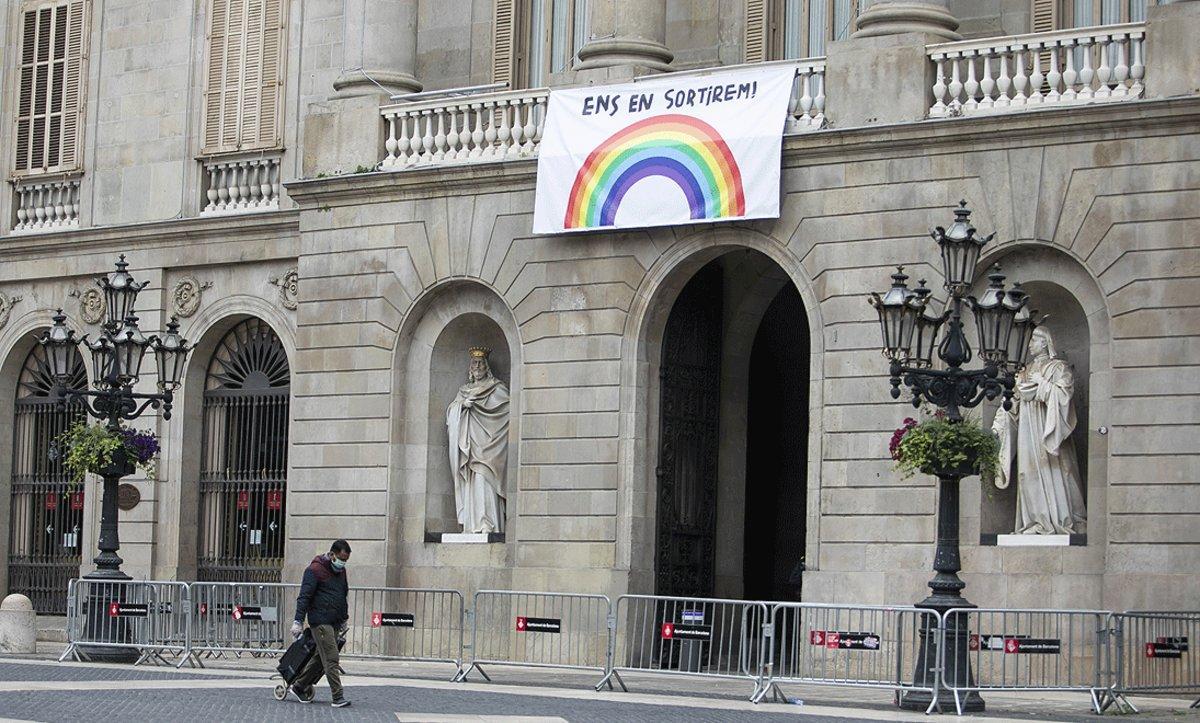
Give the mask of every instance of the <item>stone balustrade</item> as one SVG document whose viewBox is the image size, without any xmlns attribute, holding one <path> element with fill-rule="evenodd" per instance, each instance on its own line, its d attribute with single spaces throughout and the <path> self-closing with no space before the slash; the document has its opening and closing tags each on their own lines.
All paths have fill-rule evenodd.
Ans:
<svg viewBox="0 0 1200 723">
<path fill-rule="evenodd" d="M 936 79 L 932 88 L 934 103 L 929 111 L 930 118 L 1017 111 L 1044 106 L 1129 100 L 1142 97 L 1145 71 L 1143 22 L 1026 35 L 939 44 L 927 46 L 927 54 L 936 69 Z"/>
<path fill-rule="evenodd" d="M 202 216 L 268 211 L 278 209 L 281 190 L 280 181 L 280 168 L 281 156 L 277 153 L 271 156 L 257 153 L 253 155 L 225 156 L 204 160 L 204 192 Z"/>
<path fill-rule="evenodd" d="M 549 93 L 547 88 L 396 103 L 380 109 L 387 126 L 386 154 L 380 165 L 380 170 L 398 170 L 420 166 L 536 157 L 544 126 Z M 785 129 L 788 134 L 823 128 L 825 121 L 824 57 L 799 61 L 785 61 L 796 66 L 796 79 Z"/>
<path fill-rule="evenodd" d="M 16 223 L 12 232 L 43 232 L 77 228 L 79 224 L 79 178 L 50 180 L 17 180 L 14 186 Z"/>
</svg>

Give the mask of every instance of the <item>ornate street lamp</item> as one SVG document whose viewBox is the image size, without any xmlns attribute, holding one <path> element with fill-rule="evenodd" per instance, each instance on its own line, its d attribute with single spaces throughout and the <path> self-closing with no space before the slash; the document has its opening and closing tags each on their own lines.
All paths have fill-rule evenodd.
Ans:
<svg viewBox="0 0 1200 723">
<path fill-rule="evenodd" d="M 178 324 L 172 319 L 164 336 L 145 337 L 133 312 L 138 294 L 149 282 L 137 283 L 126 270 L 128 265 L 123 254 L 116 265 L 117 270 L 97 282 L 104 292 L 108 321 L 95 341 L 75 338 L 75 332 L 67 328 L 61 308 L 53 318 L 53 325 L 38 341 L 44 348 L 56 384 L 55 391 L 61 409 L 65 411 L 68 404 L 76 405 L 90 416 L 105 422 L 112 433 L 119 433 L 121 421 L 139 418 L 148 408 L 161 409 L 163 419 L 170 420 L 174 391 L 179 387 L 185 362 L 192 347 L 178 333 Z M 98 545 L 100 553 L 94 560 L 97 569 L 83 578 L 101 583 L 131 579 L 120 568 L 118 524 L 117 489 L 120 479 L 133 471 L 123 452 L 114 454 L 113 462 L 103 475 L 102 512 Z M 113 626 L 105 613 L 119 591 L 102 584 L 93 584 L 89 589 L 88 632 L 104 636 L 98 639 L 119 642 L 129 637 L 127 627 Z M 92 355 L 93 390 L 70 388 L 70 364 L 80 342 Z M 138 381 L 144 356 L 148 349 L 154 352 L 159 373 L 157 393 L 134 392 L 133 387 Z M 124 659 L 129 656 L 129 648 L 107 647 L 86 651 L 93 658 Z"/>
<path fill-rule="evenodd" d="M 901 384 L 911 392 L 914 408 L 927 401 L 941 409 L 952 424 L 962 422 L 962 410 L 1001 396 L 1003 409 L 1010 410 L 1015 377 L 1023 365 L 1026 347 L 1036 323 L 1026 308 L 1028 297 L 1018 284 L 1005 292 L 1004 277 L 997 268 L 988 276 L 989 284 L 979 299 L 967 296 L 983 246 L 995 236 L 981 237 L 970 223 L 970 211 L 962 200 L 950 228 L 936 227 L 930 234 L 939 247 L 946 291 L 950 295 L 945 311 L 939 315 L 930 310 L 931 292 L 922 280 L 918 288 L 908 290 L 902 266 L 892 277 L 893 284 L 883 297 L 870 293 L 869 302 L 877 310 L 882 330 L 884 356 L 888 358 L 892 398 L 901 397 Z M 953 609 L 974 607 L 960 594 L 965 585 L 957 574 L 961 568 L 959 545 L 959 484 L 962 472 L 946 471 L 939 474 L 939 503 L 932 594 L 917 605 L 943 614 Z M 923 628 L 915 681 L 928 686 L 938 679 L 940 701 L 953 699 L 945 683 L 952 682 L 956 688 L 970 688 L 972 675 L 967 655 L 969 636 L 965 615 L 955 614 L 946 620 L 944 657 L 939 665 L 939 638 L 933 626 Z M 975 320 L 978 354 L 984 365 L 981 369 L 963 369 L 973 358 L 972 347 L 963 328 L 963 304 L 969 305 Z M 922 711 L 934 704 L 932 694 L 917 691 L 902 696 L 900 707 Z M 985 702 L 973 691 L 965 699 L 963 711 L 982 711 Z M 935 346 L 942 368 L 932 367 Z M 940 343 L 936 340 L 945 323 Z"/>
</svg>

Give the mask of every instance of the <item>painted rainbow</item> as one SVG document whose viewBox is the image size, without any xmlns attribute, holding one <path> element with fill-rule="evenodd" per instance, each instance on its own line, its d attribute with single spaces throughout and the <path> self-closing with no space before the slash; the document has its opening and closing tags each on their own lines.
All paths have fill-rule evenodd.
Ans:
<svg viewBox="0 0 1200 723">
<path fill-rule="evenodd" d="M 745 199 L 740 170 L 735 159 L 723 138 L 711 125 L 692 117 L 678 114 L 667 114 L 647 118 L 624 128 L 611 136 L 591 152 L 578 172 L 571 190 L 564 221 L 564 228 L 590 228 L 614 226 L 617 209 L 632 186 L 642 179 L 652 176 L 662 176 L 672 181 L 682 190 L 689 204 L 691 219 L 714 219 L 745 215 Z"/>
</svg>

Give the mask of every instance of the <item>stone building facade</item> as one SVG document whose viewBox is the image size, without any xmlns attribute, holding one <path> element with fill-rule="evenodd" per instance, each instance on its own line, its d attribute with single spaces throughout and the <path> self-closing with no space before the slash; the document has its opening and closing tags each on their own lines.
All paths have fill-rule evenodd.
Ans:
<svg viewBox="0 0 1200 723">
<path fill-rule="evenodd" d="M 978 273 L 997 261 L 1032 294 L 1075 372 L 1089 525 L 1066 546 L 997 546 L 997 535 L 1011 531 L 1014 498 L 971 477 L 963 485 L 963 574 L 971 601 L 986 606 L 1174 608 L 1200 601 L 1200 352 L 1198 250 L 1200 227 L 1200 2 L 1125 3 L 1118 18 L 1084 2 L 951 2 L 787 3 L 762 0 L 543 0 L 379 0 L 45 0 L 9 2 L 0 18 L 3 47 L 0 156 L 12 173 L 0 207 L 0 512 L 9 525 L 0 540 L 0 593 L 59 583 L 45 571 L 87 572 L 97 539 L 97 485 L 68 488 L 46 454 L 58 418 L 47 411 L 34 340 L 60 306 L 74 328 L 95 333 L 94 281 L 123 252 L 137 278 L 150 280 L 137 309 L 144 330 L 162 329 L 173 314 L 196 346 L 172 420 L 142 419 L 164 442 L 156 479 L 131 478 L 141 500 L 121 514 L 122 556 L 134 577 L 289 580 L 336 536 L 351 540 L 357 584 L 620 592 L 699 592 L 728 597 L 903 603 L 919 599 L 930 575 L 936 508 L 934 480 L 894 473 L 886 441 L 911 408 L 891 400 L 874 314 L 863 299 L 900 263 L 938 289 L 941 269 L 927 231 L 966 198 L 982 232 L 996 231 Z M 692 72 L 747 62 L 794 63 L 799 77 L 783 147 L 779 219 L 553 237 L 531 233 L 537 147 L 548 87 L 614 82 L 649 73 Z M 505 538 L 486 544 L 443 544 L 439 533 L 455 531 L 444 416 L 474 345 L 485 345 L 512 394 Z"/>
</svg>

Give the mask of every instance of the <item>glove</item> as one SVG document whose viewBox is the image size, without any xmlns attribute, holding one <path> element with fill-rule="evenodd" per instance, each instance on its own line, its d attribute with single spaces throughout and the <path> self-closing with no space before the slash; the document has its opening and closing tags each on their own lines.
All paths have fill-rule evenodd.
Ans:
<svg viewBox="0 0 1200 723">
<path fill-rule="evenodd" d="M 344 638 L 348 631 L 348 620 L 341 622 L 338 628 L 337 633 L 338 637 Z"/>
<path fill-rule="evenodd" d="M 290 631 L 293 639 L 299 639 L 303 632 L 303 626 L 299 621 L 295 621 L 292 625 Z"/>
</svg>

